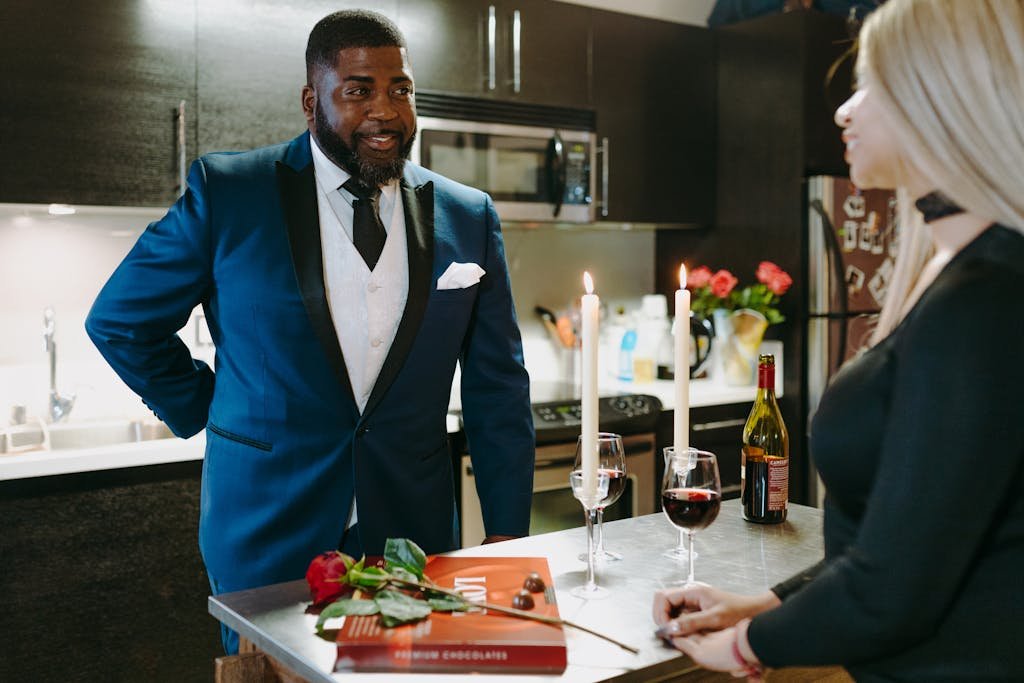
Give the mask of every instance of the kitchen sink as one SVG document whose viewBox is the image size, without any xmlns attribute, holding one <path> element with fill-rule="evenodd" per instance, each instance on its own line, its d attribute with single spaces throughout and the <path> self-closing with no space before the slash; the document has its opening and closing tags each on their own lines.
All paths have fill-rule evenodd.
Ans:
<svg viewBox="0 0 1024 683">
<path fill-rule="evenodd" d="M 58 450 L 95 447 L 125 443 L 130 443 L 171 438 L 175 436 L 163 422 L 144 420 L 132 420 L 130 421 L 107 421 L 92 423 L 50 425 L 49 429 L 50 445 L 51 450 Z"/>
<path fill-rule="evenodd" d="M 165 424 L 156 420 L 105 420 L 100 421 L 46 425 L 44 429 L 40 426 L 10 427 L 7 432 L 0 432 L 0 453 L 5 452 L 11 453 L 29 451 L 84 449 L 173 438 L 173 434 Z"/>
</svg>

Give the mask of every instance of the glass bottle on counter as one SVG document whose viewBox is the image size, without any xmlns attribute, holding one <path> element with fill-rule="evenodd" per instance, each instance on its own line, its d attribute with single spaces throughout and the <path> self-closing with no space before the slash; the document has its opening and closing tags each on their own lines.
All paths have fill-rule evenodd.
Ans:
<svg viewBox="0 0 1024 683">
<path fill-rule="evenodd" d="M 788 435 L 775 394 L 775 362 L 773 354 L 761 354 L 758 360 L 758 385 L 756 397 L 742 434 L 741 469 L 741 498 L 743 519 L 759 523 L 778 523 L 785 520 L 787 512 L 789 468 L 789 442 Z"/>
</svg>

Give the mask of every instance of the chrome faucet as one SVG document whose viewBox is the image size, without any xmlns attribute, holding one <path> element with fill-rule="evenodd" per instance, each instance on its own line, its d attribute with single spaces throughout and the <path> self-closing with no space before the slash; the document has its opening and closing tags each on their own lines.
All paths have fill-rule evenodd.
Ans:
<svg viewBox="0 0 1024 683">
<path fill-rule="evenodd" d="M 44 342 L 44 349 L 49 355 L 50 384 L 49 397 L 49 418 L 51 422 L 58 422 L 66 418 L 71 411 L 75 401 L 75 394 L 65 398 L 59 394 L 56 387 L 56 343 L 54 338 L 55 334 L 55 310 L 51 307 L 47 307 L 44 311 L 44 326 L 43 330 Z"/>
</svg>

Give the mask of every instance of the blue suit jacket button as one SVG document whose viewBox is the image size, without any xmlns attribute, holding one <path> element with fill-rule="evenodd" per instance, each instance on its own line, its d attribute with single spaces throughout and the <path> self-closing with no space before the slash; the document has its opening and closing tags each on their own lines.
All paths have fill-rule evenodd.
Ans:
<svg viewBox="0 0 1024 683">
<path fill-rule="evenodd" d="M 368 426 L 363 425 L 357 428 L 355 434 L 357 437 L 361 437 L 371 430 Z"/>
</svg>

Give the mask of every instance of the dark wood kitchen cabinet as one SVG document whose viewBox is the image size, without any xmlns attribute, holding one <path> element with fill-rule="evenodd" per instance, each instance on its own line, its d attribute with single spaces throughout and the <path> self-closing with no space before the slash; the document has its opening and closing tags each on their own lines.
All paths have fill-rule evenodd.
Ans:
<svg viewBox="0 0 1024 683">
<path fill-rule="evenodd" d="M 695 407 L 690 409 L 690 427 L 689 438 L 691 446 L 714 453 L 717 457 L 724 499 L 736 498 L 740 496 L 742 431 L 752 406 L 752 402 Z M 660 481 L 664 471 L 663 448 L 672 445 L 674 411 L 664 411 L 659 418 L 657 429 L 658 456 L 656 471 Z M 660 506 L 660 494 L 657 501 Z"/>
<path fill-rule="evenodd" d="M 602 175 L 598 168 L 599 198 L 608 205 L 599 207 L 598 220 L 710 226 L 714 217 L 716 151 L 715 146 L 715 112 L 716 82 L 713 33 L 706 29 L 604 11 L 592 11 L 593 53 L 593 91 L 599 143 L 607 139 L 607 159 L 599 159 L 599 165 L 608 164 L 607 197 L 600 188 Z"/>
<path fill-rule="evenodd" d="M 165 205 L 178 195 L 179 165 L 176 112 L 180 101 L 186 100 L 186 146 L 190 154 L 195 148 L 196 133 L 195 118 L 189 114 L 195 99 L 195 15 L 193 3 L 141 3 L 134 0 L 97 0 L 61 3 L 59 8 L 27 0 L 5 0 L 0 6 L 0 26 L 6 27 L 0 46 L 0 130 L 5 162 L 0 175 L 0 202 L 48 203 L 61 202 L 112 205 Z"/>
<path fill-rule="evenodd" d="M 418 88 L 448 93 L 538 104 L 586 108 L 591 102 L 589 67 L 589 26 L 591 10 L 584 7 L 548 0 L 400 0 L 398 23 L 406 37 Z"/>
<path fill-rule="evenodd" d="M 0 514 L 4 527 L 0 540 L 0 592 L 4 603 L 0 613 L 0 681 L 50 683 L 73 681 L 213 681 L 214 658 L 223 655 L 217 621 L 206 612 L 210 589 L 197 544 L 202 460 L 4 481 L 0 483 Z"/>
<path fill-rule="evenodd" d="M 715 29 L 718 78 L 717 136 L 718 146 L 716 215 L 714 229 L 658 231 L 656 242 L 656 291 L 671 294 L 677 287 L 679 262 L 729 269 L 743 281 L 749 281 L 761 260 L 771 260 L 793 276 L 794 283 L 781 302 L 786 323 L 768 328 L 768 337 L 784 341 L 785 392 L 779 403 L 790 434 L 790 500 L 805 504 L 817 504 L 813 494 L 814 468 L 808 454 L 805 362 L 806 315 L 802 309 L 806 295 L 806 233 L 805 178 L 818 174 L 847 175 L 840 132 L 833 122 L 833 111 L 850 93 L 851 64 L 849 60 L 828 79 L 832 64 L 853 45 L 844 18 L 811 10 L 772 14 Z"/>
<path fill-rule="evenodd" d="M 318 20 L 336 10 L 367 7 L 368 3 L 358 0 L 290 0 L 284 4 L 261 0 L 248 0 L 240 3 L 198 3 L 197 57 L 199 66 L 196 85 L 199 112 L 198 155 L 210 152 L 246 150 L 289 140 L 306 129 L 301 103 L 301 90 L 306 81 L 304 54 L 309 32 Z M 393 18 L 397 15 L 397 0 L 373 2 L 373 9 Z"/>
</svg>

